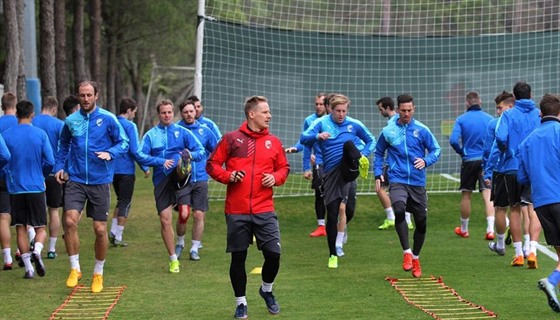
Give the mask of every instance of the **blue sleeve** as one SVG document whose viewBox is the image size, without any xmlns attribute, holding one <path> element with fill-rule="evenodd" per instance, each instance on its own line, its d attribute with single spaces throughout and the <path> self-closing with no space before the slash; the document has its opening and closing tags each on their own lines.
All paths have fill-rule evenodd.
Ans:
<svg viewBox="0 0 560 320">
<path fill-rule="evenodd" d="M 455 152 L 461 156 L 463 156 L 463 149 L 459 142 L 459 141 L 461 137 L 461 129 L 460 118 L 456 118 L 458 119 L 456 120 L 449 139 L 449 142 L 452 147 L 455 151 Z"/>
<path fill-rule="evenodd" d="M 110 124 L 110 130 L 111 138 L 113 142 L 113 146 L 106 151 L 111 155 L 112 159 L 116 158 L 117 155 L 121 154 L 125 154 L 129 149 L 129 140 L 123 128 L 116 118 L 113 117 L 111 118 L 108 117 L 108 120 L 111 119 Z"/>
<path fill-rule="evenodd" d="M 208 138 L 206 142 L 205 148 L 208 154 L 208 156 L 211 154 L 216 147 L 218 141 L 214 134 L 210 132 L 208 132 Z"/>
<path fill-rule="evenodd" d="M 384 137 L 383 131 L 381 131 L 379 138 L 377 141 L 375 149 L 374 166 L 374 176 L 376 177 L 382 175 L 383 171 L 384 160 L 386 151 L 389 146 Z"/>
<path fill-rule="evenodd" d="M 321 132 L 321 128 L 322 126 L 321 122 L 315 122 L 301 134 L 299 142 L 305 146 L 312 148 L 314 143 L 315 143 L 319 140 L 317 140 L 317 135 Z"/>
<path fill-rule="evenodd" d="M 524 159 L 524 146 L 523 144 L 518 147 L 518 148 L 516 155 L 518 162 L 517 179 L 519 184 L 526 185 L 530 185 L 530 182 L 528 174 L 526 169 L 526 165 Z"/>
<path fill-rule="evenodd" d="M 359 125 L 360 130 L 357 131 L 358 136 L 364 143 L 365 141 L 365 145 L 361 152 L 363 156 L 369 157 L 369 156 L 374 150 L 376 145 L 376 141 L 374 136 L 366 126 L 360 123 L 360 127 Z"/>
<path fill-rule="evenodd" d="M 8 149 L 4 139 L 3 138 L 1 134 L 0 135 L 0 169 L 6 165 L 8 163 L 11 158 L 11 154 Z"/>
<path fill-rule="evenodd" d="M 129 126 L 130 130 L 128 130 L 127 135 L 129 139 L 129 152 L 138 164 L 143 172 L 145 172 L 149 170 L 148 166 L 142 164 L 144 159 L 145 159 L 145 155 L 140 152 L 139 151 L 139 145 L 138 141 L 139 141 L 138 133 L 136 124 L 135 124 L 131 122 L 132 126 Z"/>
<path fill-rule="evenodd" d="M 54 171 L 55 172 L 65 169 L 66 161 L 68 157 L 70 146 L 72 136 L 69 128 L 67 124 L 65 124 L 62 130 L 59 138 L 58 149 L 56 155 Z"/>
<path fill-rule="evenodd" d="M 484 165 L 483 169 L 484 171 L 484 179 L 487 180 L 491 180 L 492 178 L 492 174 L 499 160 L 500 151 L 498 149 L 496 142 L 494 141 L 491 146 L 489 154 L 488 159 Z"/>
<path fill-rule="evenodd" d="M 142 165 L 154 167 L 163 165 L 165 163 L 166 159 L 161 158 L 157 157 L 151 155 L 151 139 L 149 133 L 151 132 L 149 131 L 145 133 L 139 148 L 141 155 L 141 161 Z"/>
<path fill-rule="evenodd" d="M 52 171 L 55 161 L 53 151 L 48 137 L 46 133 L 43 136 L 43 147 L 42 151 L 43 157 L 42 169 L 43 173 L 44 176 L 48 176 Z"/>
<path fill-rule="evenodd" d="M 484 141 L 483 153 L 482 162 L 482 168 L 484 168 L 489 159 L 491 149 L 494 139 L 494 132 L 492 124 L 492 120 L 487 127 L 485 134 Z"/>
<path fill-rule="evenodd" d="M 509 124 L 508 126 L 509 116 L 510 112 L 506 112 L 508 111 L 507 109 L 505 113 L 504 111 L 499 119 L 495 130 L 495 135 L 497 146 L 499 150 L 503 151 L 507 150 L 508 146 L 508 140 Z"/>
<path fill-rule="evenodd" d="M 190 131 L 184 128 L 183 133 L 184 131 L 183 137 L 184 135 L 184 144 L 191 154 L 192 160 L 196 161 L 200 161 L 204 159 L 205 154 L 205 150 L 197 137 Z"/>
<path fill-rule="evenodd" d="M 436 163 L 440 157 L 441 149 L 437 140 L 435 137 L 428 128 L 426 128 L 424 134 L 424 140 L 425 148 L 430 152 L 424 158 L 425 164 L 426 162 L 426 167 L 430 166 Z"/>
</svg>

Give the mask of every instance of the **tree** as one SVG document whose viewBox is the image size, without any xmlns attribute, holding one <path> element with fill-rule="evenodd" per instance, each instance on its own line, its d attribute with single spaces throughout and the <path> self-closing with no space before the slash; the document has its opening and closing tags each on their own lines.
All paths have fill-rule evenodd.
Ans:
<svg viewBox="0 0 560 320">
<path fill-rule="evenodd" d="M 57 89 L 56 86 L 55 53 L 55 39 L 54 16 L 54 0 L 42 0 L 40 3 L 40 51 L 39 55 L 40 61 L 40 73 L 42 96 L 56 96 Z"/>
<path fill-rule="evenodd" d="M 18 33 L 18 38 L 17 42 L 20 48 L 20 53 L 18 59 L 17 91 L 17 99 L 20 100 L 26 99 L 26 79 L 25 70 L 24 51 L 23 47 L 24 21 L 24 5 L 23 1 L 17 1 L 16 8 L 17 21 Z"/>
<path fill-rule="evenodd" d="M 61 103 L 70 93 L 68 83 L 67 57 L 66 52 L 67 47 L 66 44 L 66 11 L 65 0 L 55 0 L 54 13 L 55 43 L 55 56 L 56 84 L 57 100 Z M 59 108 L 58 116 L 64 119 L 65 114 L 63 109 Z"/>
<path fill-rule="evenodd" d="M 84 0 L 74 0 L 74 18 L 72 30 L 73 34 L 73 51 L 74 73 L 74 81 L 79 82 L 87 79 L 85 63 L 84 35 Z"/>
<path fill-rule="evenodd" d="M 21 45 L 19 41 L 19 31 L 17 19 L 18 18 L 16 4 L 17 0 L 4 0 L 3 3 L 4 17 L 5 15 L 6 49 L 7 54 L 6 63 L 6 68 L 4 80 L 4 87 L 5 91 L 10 91 L 17 95 L 17 83 L 19 67 L 19 61 L 21 53 Z"/>
<path fill-rule="evenodd" d="M 93 80 L 99 83 L 101 82 L 101 28 L 102 22 L 101 6 L 102 8 L 101 0 L 91 0 L 90 5 L 90 29 L 91 39 L 90 44 L 91 53 L 90 57 L 91 63 L 91 76 Z"/>
</svg>

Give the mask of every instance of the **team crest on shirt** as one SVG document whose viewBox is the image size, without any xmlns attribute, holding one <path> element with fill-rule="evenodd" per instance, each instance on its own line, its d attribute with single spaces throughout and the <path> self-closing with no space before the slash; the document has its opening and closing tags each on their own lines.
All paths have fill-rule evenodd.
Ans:
<svg viewBox="0 0 560 320">
<path fill-rule="evenodd" d="M 175 131 L 174 134 L 175 138 L 178 138 L 179 136 L 179 131 Z"/>
<path fill-rule="evenodd" d="M 349 132 L 353 132 L 353 127 L 351 124 L 347 126 L 347 131 Z"/>
<path fill-rule="evenodd" d="M 270 140 L 266 140 L 265 142 L 265 146 L 268 150 L 269 149 L 272 147 L 272 142 Z"/>
<path fill-rule="evenodd" d="M 203 135 L 204 131 L 204 129 L 200 128 L 199 127 L 198 132 L 200 135 Z"/>
<path fill-rule="evenodd" d="M 416 128 L 413 132 L 413 136 L 417 138 L 419 137 L 419 130 L 417 129 Z"/>
<path fill-rule="evenodd" d="M 96 125 L 99 126 L 101 126 L 103 121 L 102 119 L 97 119 L 96 121 Z"/>
</svg>

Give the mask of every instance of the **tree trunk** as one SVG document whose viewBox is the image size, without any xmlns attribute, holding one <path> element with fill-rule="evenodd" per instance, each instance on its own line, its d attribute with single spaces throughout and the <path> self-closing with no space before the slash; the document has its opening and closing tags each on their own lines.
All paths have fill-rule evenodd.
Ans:
<svg viewBox="0 0 560 320">
<path fill-rule="evenodd" d="M 107 95 L 106 107 L 110 112 L 116 113 L 116 104 L 115 83 L 117 72 L 117 64 L 116 60 L 117 52 L 117 38 L 114 32 L 113 33 L 114 29 L 109 28 L 108 41 L 109 46 L 108 51 L 107 64 L 106 97 Z"/>
<path fill-rule="evenodd" d="M 76 84 L 87 79 L 85 63 L 84 36 L 84 0 L 74 0 L 74 18 L 72 32 L 73 30 L 73 49 L 74 71 L 74 79 Z"/>
<path fill-rule="evenodd" d="M 55 52 L 55 39 L 54 16 L 54 0 L 41 0 L 40 5 L 40 73 L 42 96 L 56 96 L 57 91 L 56 88 Z"/>
<path fill-rule="evenodd" d="M 19 39 L 19 30 L 17 20 L 17 13 L 16 4 L 17 0 L 3 0 L 3 7 L 5 20 L 6 44 L 6 66 L 4 82 L 4 88 L 5 92 L 11 92 L 17 95 L 17 82 L 19 66 L 19 56 L 21 55 Z"/>
<path fill-rule="evenodd" d="M 55 0 L 54 15 L 55 41 L 55 55 L 56 85 L 57 99 L 60 106 L 65 98 L 70 94 L 67 65 L 66 46 L 66 11 L 65 0 Z M 63 108 L 58 108 L 58 118 L 65 118 L 65 114 Z"/>
<path fill-rule="evenodd" d="M 17 13 L 18 35 L 18 43 L 20 50 L 19 61 L 18 65 L 17 88 L 17 97 L 18 101 L 23 100 L 27 98 L 26 91 L 26 83 L 25 66 L 23 41 L 24 31 L 24 1 L 17 1 L 16 9 Z"/>
<path fill-rule="evenodd" d="M 91 50 L 91 74 L 92 80 L 98 82 L 99 85 L 101 81 L 101 26 L 102 24 L 101 5 L 102 7 L 101 0 L 91 0 L 90 5 L 91 12 L 90 15 L 90 22 L 91 44 L 90 48 Z"/>
</svg>

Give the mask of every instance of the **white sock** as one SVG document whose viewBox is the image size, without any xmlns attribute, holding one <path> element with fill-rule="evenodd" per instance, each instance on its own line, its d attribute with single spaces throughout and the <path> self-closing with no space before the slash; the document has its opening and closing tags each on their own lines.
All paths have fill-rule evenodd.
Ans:
<svg viewBox="0 0 560 320">
<path fill-rule="evenodd" d="M 530 247 L 530 235 L 528 234 L 524 234 L 523 239 L 523 249 L 528 251 Z"/>
<path fill-rule="evenodd" d="M 337 232 L 336 242 L 335 246 L 338 247 L 342 247 L 343 245 L 343 240 L 345 232 Z"/>
<path fill-rule="evenodd" d="M 530 241 L 530 253 L 535 253 L 533 254 L 537 255 L 537 249 L 538 241 Z"/>
<path fill-rule="evenodd" d="M 201 241 L 197 240 L 193 240 L 191 241 L 192 245 L 190 251 L 193 251 L 198 252 L 198 249 Z"/>
<path fill-rule="evenodd" d="M 405 212 L 405 218 L 407 225 L 412 223 L 411 218 L 411 213 L 409 212 Z"/>
<path fill-rule="evenodd" d="M 56 252 L 56 247 L 57 239 L 59 238 L 55 237 L 50 237 L 49 240 L 49 252 Z"/>
<path fill-rule="evenodd" d="M 412 254 L 412 250 L 409 248 L 410 249 L 403 250 L 403 254 L 408 254 L 406 253 Z"/>
<path fill-rule="evenodd" d="M 170 261 L 174 261 L 178 260 L 177 255 L 175 254 L 169 256 Z"/>
<path fill-rule="evenodd" d="M 40 257 L 41 253 L 41 252 L 44 246 L 43 245 L 41 242 L 36 242 L 34 246 L 34 252 L 32 253 L 35 253 L 39 255 Z"/>
<path fill-rule="evenodd" d="M 114 235 L 116 234 L 116 228 L 118 224 L 118 219 L 116 218 L 112 218 L 111 223 L 110 233 Z"/>
<path fill-rule="evenodd" d="M 243 297 L 236 297 L 236 305 L 238 306 L 242 304 L 246 306 L 247 306 L 247 303 L 246 296 L 241 296 Z"/>
<path fill-rule="evenodd" d="M 70 263 L 71 265 L 71 269 L 75 269 L 79 272 L 81 272 L 81 270 L 79 262 L 79 254 L 75 254 L 77 255 L 73 255 L 69 256 Z"/>
<path fill-rule="evenodd" d="M 185 237 L 184 235 L 182 236 L 177 236 L 177 239 L 176 244 L 179 245 L 183 246 L 184 248 L 185 244 Z"/>
<path fill-rule="evenodd" d="M 103 274 L 103 271 L 105 260 L 99 260 L 95 259 L 94 274 Z"/>
<path fill-rule="evenodd" d="M 515 249 L 515 255 L 518 256 L 523 256 L 522 243 L 523 242 L 513 242 L 513 245 Z"/>
<path fill-rule="evenodd" d="M 35 240 L 36 233 L 35 229 L 31 227 L 27 229 L 28 237 L 30 242 Z"/>
<path fill-rule="evenodd" d="M 486 218 L 487 222 L 487 227 L 486 231 L 487 233 L 492 232 L 494 232 L 494 228 L 495 218 L 494 216 L 489 216 Z"/>
<path fill-rule="evenodd" d="M 318 219 L 317 222 L 318 222 L 318 226 L 325 226 L 325 219 Z"/>
<path fill-rule="evenodd" d="M 115 237 L 115 240 L 122 241 L 122 237 L 124 228 L 124 226 L 121 226 L 117 225 L 116 228 L 116 233 L 114 233 Z"/>
<path fill-rule="evenodd" d="M 34 270 L 33 266 L 31 262 L 31 254 L 29 253 L 25 253 L 21 255 L 21 257 L 23 261 L 25 266 L 25 270 L 26 272 L 30 271 L 34 272 Z"/>
<path fill-rule="evenodd" d="M 463 232 L 463 233 L 468 231 L 469 218 L 466 219 L 462 218 L 461 219 L 461 232 Z"/>
<path fill-rule="evenodd" d="M 505 247 L 505 234 L 497 234 L 496 236 L 497 238 L 496 245 L 498 249 L 504 249 Z"/>
<path fill-rule="evenodd" d="M 2 248 L 3 255 L 3 259 L 5 264 L 9 264 L 13 263 L 13 261 L 11 255 L 11 248 L 4 248 L 3 250 Z"/>
<path fill-rule="evenodd" d="M 385 208 L 384 210 L 386 214 L 388 220 L 390 220 L 394 221 L 395 219 L 395 217 L 394 212 L 392 207 L 387 207 L 389 208 Z"/>
<path fill-rule="evenodd" d="M 418 260 L 419 259 L 419 255 L 414 255 L 413 253 L 412 259 L 414 260 Z"/>
<path fill-rule="evenodd" d="M 261 287 L 262 291 L 265 292 L 272 292 L 272 289 L 273 283 L 267 283 L 263 281 Z"/>
</svg>

